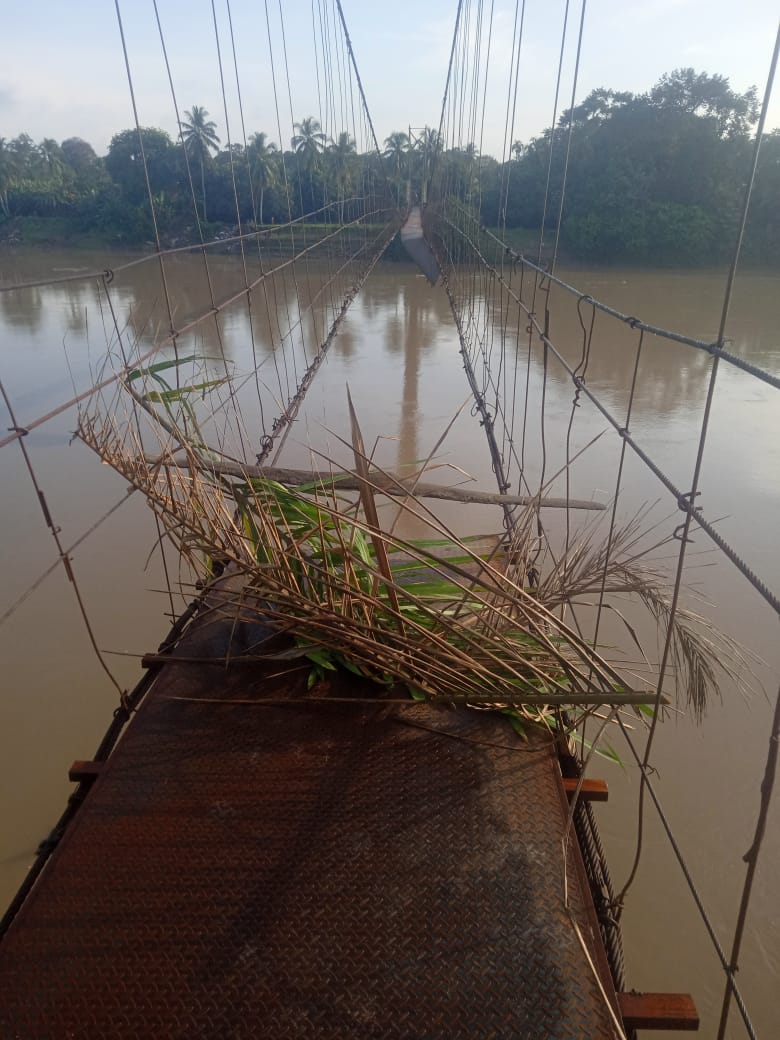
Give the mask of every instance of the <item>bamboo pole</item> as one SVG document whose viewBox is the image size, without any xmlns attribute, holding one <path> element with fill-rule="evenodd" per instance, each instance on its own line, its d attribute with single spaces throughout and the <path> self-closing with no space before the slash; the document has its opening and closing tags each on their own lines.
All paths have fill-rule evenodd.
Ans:
<svg viewBox="0 0 780 1040">
<path fill-rule="evenodd" d="M 565 695 L 525 694 L 514 697 L 502 697 L 498 692 L 489 698 L 471 694 L 460 694 L 446 693 L 429 697 L 422 701 L 415 701 L 409 698 L 378 697 L 337 697 L 324 695 L 320 697 L 308 696 L 241 698 L 217 698 L 193 696 L 163 695 L 163 699 L 200 703 L 233 704 L 243 704 L 260 707 L 293 706 L 305 704 L 368 704 L 377 706 L 396 705 L 409 708 L 451 704 L 479 705 L 486 708 L 525 707 L 546 707 L 646 705 L 652 699 L 647 692 L 613 693 L 596 691 L 589 693 L 573 693 Z M 175 657 L 167 657 L 165 664 L 178 664 L 179 660 Z M 662 698 L 662 704 L 668 704 L 668 698 Z M 236 664 L 235 659 L 231 659 L 231 664 Z"/>
<path fill-rule="evenodd" d="M 538 503 L 541 508 L 577 509 L 603 511 L 606 505 L 593 501 L 585 500 L 503 494 L 440 485 L 409 478 L 390 476 L 380 471 L 371 469 L 367 475 L 376 492 L 397 497 L 415 497 L 436 499 L 466 504 L 515 505 L 526 506 Z M 220 476 L 230 476 L 242 479 L 263 478 L 272 480 L 289 487 L 298 487 L 312 483 L 320 483 L 326 487 L 359 492 L 364 483 L 352 473 L 241 465 L 225 461 L 208 464 L 199 459 L 197 469 Z M 192 460 L 179 460 L 169 457 L 143 456 L 148 465 L 190 469 Z"/>
</svg>

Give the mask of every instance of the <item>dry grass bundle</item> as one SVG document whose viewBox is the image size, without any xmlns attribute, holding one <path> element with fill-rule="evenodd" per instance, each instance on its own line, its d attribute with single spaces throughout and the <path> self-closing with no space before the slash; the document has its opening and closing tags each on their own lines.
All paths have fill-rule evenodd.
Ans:
<svg viewBox="0 0 780 1040">
<path fill-rule="evenodd" d="M 573 707 L 575 714 L 608 704 L 652 702 L 653 686 L 623 673 L 561 618 L 572 599 L 600 593 L 632 592 L 648 607 L 659 624 L 668 619 L 669 605 L 656 578 L 630 561 L 640 535 L 636 522 L 614 536 L 609 548 L 586 537 L 544 574 L 536 588 L 527 587 L 533 509 L 521 517 L 507 551 L 486 553 L 483 543 L 455 537 L 435 514 L 411 497 L 399 504 L 427 526 L 430 537 L 410 542 L 383 528 L 376 500 L 395 478 L 370 467 L 351 400 L 353 471 L 360 490 L 357 499 L 339 492 L 337 478 L 292 489 L 233 463 L 229 475 L 220 468 L 219 453 L 208 450 L 190 412 L 188 436 L 173 412 L 187 397 L 180 387 L 168 398 L 156 387 L 153 398 L 131 388 L 148 427 L 142 434 L 138 422 L 110 415 L 83 417 L 79 432 L 84 441 L 147 497 L 184 559 L 207 575 L 210 560 L 228 561 L 243 578 L 240 610 L 255 609 L 269 624 L 293 636 L 320 670 L 342 666 L 381 683 L 404 683 L 414 696 L 509 706 L 532 719 L 548 716 L 547 708 Z M 713 645 L 696 633 L 692 617 L 680 612 L 672 629 L 675 659 L 686 675 L 692 706 L 699 713 L 717 680 Z M 157 438 L 155 463 L 145 451 L 150 433 Z"/>
</svg>

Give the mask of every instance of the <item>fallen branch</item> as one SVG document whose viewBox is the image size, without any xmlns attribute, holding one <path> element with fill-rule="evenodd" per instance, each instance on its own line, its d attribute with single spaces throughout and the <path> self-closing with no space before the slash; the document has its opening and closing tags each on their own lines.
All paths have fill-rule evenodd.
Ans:
<svg viewBox="0 0 780 1040">
<path fill-rule="evenodd" d="M 603 511 L 606 505 L 594 501 L 545 497 L 503 494 L 445 486 L 427 482 L 419 482 L 411 478 L 391 477 L 372 468 L 367 476 L 376 491 L 392 496 L 429 498 L 471 504 L 530 506 L 538 501 L 541 508 L 564 508 Z M 343 490 L 359 491 L 363 485 L 360 478 L 348 472 L 313 471 L 274 467 L 263 467 L 225 462 L 210 464 L 199 461 L 196 468 L 220 476 L 230 476 L 242 479 L 263 478 L 275 481 L 288 487 L 298 487 L 317 482 L 327 487 L 334 485 Z M 143 456 L 148 465 L 189 469 L 193 462 L 167 457 Z"/>
</svg>

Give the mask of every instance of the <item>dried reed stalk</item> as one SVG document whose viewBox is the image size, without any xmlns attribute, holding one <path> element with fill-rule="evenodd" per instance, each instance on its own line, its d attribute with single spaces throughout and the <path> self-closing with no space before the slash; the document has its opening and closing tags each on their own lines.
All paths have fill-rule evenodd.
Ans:
<svg viewBox="0 0 780 1040">
<path fill-rule="evenodd" d="M 188 440 L 183 422 L 156 413 L 147 393 L 142 418 L 104 409 L 80 420 L 81 439 L 147 497 L 183 558 L 207 575 L 210 560 L 228 561 L 241 578 L 240 611 L 252 610 L 305 646 L 320 648 L 324 667 L 340 664 L 380 683 L 405 683 L 414 694 L 512 706 L 533 719 L 547 714 L 541 706 L 575 704 L 580 712 L 599 705 L 653 700 L 652 683 L 623 672 L 562 619 L 563 607 L 577 599 L 631 592 L 661 626 L 669 622 L 669 605 L 657 575 L 636 563 L 641 524 L 635 521 L 613 535 L 608 546 L 588 534 L 543 574 L 537 588 L 528 588 L 527 577 L 534 554 L 533 525 L 539 503 L 519 515 L 512 542 L 498 556 L 468 539 L 459 539 L 419 500 L 400 498 L 398 507 L 426 525 L 431 538 L 412 543 L 383 528 L 374 496 L 402 483 L 370 462 L 354 408 L 349 398 L 354 469 L 348 471 L 359 502 L 341 496 L 333 479 L 293 488 L 257 475 L 256 469 L 207 448 L 191 409 L 187 415 L 196 428 Z M 717 683 L 716 646 L 696 630 L 697 616 L 681 610 L 670 630 L 674 662 L 683 676 L 690 704 L 698 716 Z M 185 393 L 179 388 L 168 401 L 156 390 L 153 401 L 169 412 Z M 145 397 L 133 386 L 133 401 Z M 150 438 L 156 451 L 150 463 Z"/>
</svg>

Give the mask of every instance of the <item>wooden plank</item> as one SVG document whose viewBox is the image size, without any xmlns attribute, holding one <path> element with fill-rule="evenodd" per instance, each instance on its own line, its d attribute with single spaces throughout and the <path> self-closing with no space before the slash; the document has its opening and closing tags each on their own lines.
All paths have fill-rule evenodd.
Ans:
<svg viewBox="0 0 780 1040">
<path fill-rule="evenodd" d="M 606 802 L 608 799 L 608 785 L 604 780 L 598 779 L 584 779 L 578 796 L 583 800 L 597 802 Z M 563 783 L 567 796 L 570 801 L 574 798 L 578 783 L 578 778 L 567 778 L 563 777 Z"/>
<path fill-rule="evenodd" d="M 699 1016 L 693 1000 L 689 994 L 669 993 L 648 993 L 622 992 L 617 994 L 619 1007 L 626 1031 L 637 1029 L 695 1031 L 699 1029 Z"/>
<path fill-rule="evenodd" d="M 69 770 L 68 776 L 71 782 L 93 782 L 102 770 L 104 764 L 100 762 L 84 760 L 75 760 Z"/>
</svg>

